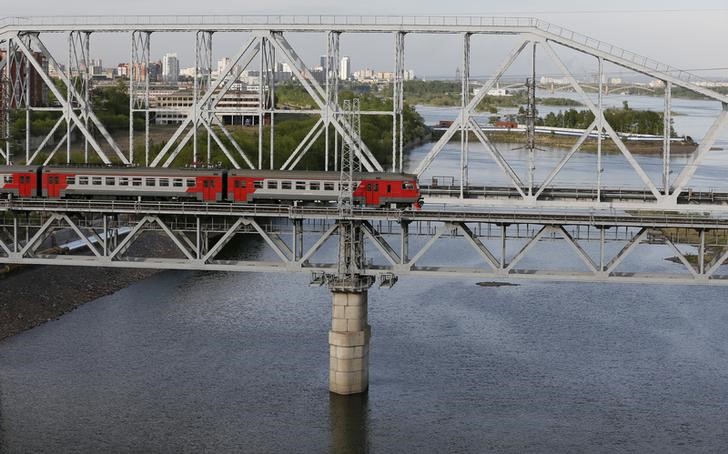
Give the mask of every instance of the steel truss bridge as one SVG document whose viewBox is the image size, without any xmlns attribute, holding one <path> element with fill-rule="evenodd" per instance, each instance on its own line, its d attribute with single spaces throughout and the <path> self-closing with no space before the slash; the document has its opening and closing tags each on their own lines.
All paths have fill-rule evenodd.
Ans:
<svg viewBox="0 0 728 454">
<path fill-rule="evenodd" d="M 459 141 L 458 170 L 447 186 L 423 183 L 424 210 L 362 209 L 351 206 L 351 195 L 341 194 L 338 205 L 300 206 L 131 201 L 13 199 L 0 201 L 0 263 L 230 271 L 309 272 L 314 284 L 328 284 L 333 293 L 329 390 L 342 394 L 364 392 L 368 385 L 367 290 L 378 277 L 381 286 L 392 286 L 400 276 L 462 276 L 478 278 L 728 285 L 728 271 L 721 268 L 728 257 L 728 190 L 693 190 L 691 181 L 728 122 L 728 96 L 712 91 L 695 75 L 538 19 L 497 17 L 284 16 L 83 16 L 10 18 L 0 19 L 0 69 L 3 104 L 0 110 L 0 158 L 9 164 L 39 164 L 60 161 L 83 163 L 96 159 L 106 164 L 167 166 L 210 160 L 212 149 L 220 149 L 231 167 L 295 169 L 317 141 L 324 140 L 324 170 L 341 170 L 342 182 L 348 171 L 350 185 L 354 162 L 367 171 L 411 171 L 421 177 L 437 165 L 452 140 Z M 326 62 L 339 62 L 341 34 L 377 33 L 391 36 L 393 68 L 392 110 L 359 113 L 392 118 L 391 154 L 383 165 L 358 134 L 358 119 L 340 98 L 339 64 L 327 64 L 320 84 L 288 38 L 293 33 L 326 35 Z M 407 36 L 451 34 L 461 37 L 461 101 L 456 118 L 420 161 L 405 168 L 404 75 Z M 558 52 L 574 52 L 593 58 L 602 82 L 606 63 L 665 82 L 660 181 L 653 179 L 605 117 L 601 82 L 595 99 L 588 96 Z M 561 72 L 595 119 L 553 168 L 538 170 L 535 124 L 536 50 Z M 527 134 L 528 166 L 520 171 L 476 121 L 476 108 L 523 53 L 531 60 Z M 102 33 L 127 36 L 129 44 L 129 141 L 113 137 L 96 114 L 91 99 L 91 52 L 93 39 Z M 150 103 L 150 44 L 158 33 L 194 34 L 195 73 L 191 108 L 156 108 Z M 687 161 L 676 166 L 671 151 L 672 87 L 681 87 L 717 102 L 719 114 Z M 516 43 L 477 94 L 471 94 L 471 41 L 507 36 Z M 277 63 L 286 63 L 315 105 L 313 109 L 292 111 L 275 105 Z M 596 157 L 591 182 L 583 187 L 556 187 L 557 176 L 596 133 Z M 314 125 L 292 150 L 276 149 L 276 122 L 285 113 L 319 117 Z M 259 71 L 258 107 L 234 109 L 220 107 L 221 101 L 246 69 Z M 10 117 L 24 115 L 28 125 L 35 112 L 56 111 L 59 118 L 39 143 L 31 140 L 29 127 L 21 144 L 11 139 Z M 615 188 L 604 182 L 603 142 L 612 142 L 633 172 L 633 181 L 623 182 L 632 189 Z M 258 116 L 257 149 L 243 149 L 222 121 L 222 115 L 232 113 Z M 159 150 L 151 146 L 150 118 L 160 111 L 173 111 L 185 118 Z M 213 79 L 213 45 L 223 38 L 245 34 L 229 66 Z M 476 186 L 470 183 L 478 170 L 475 157 L 487 156 L 489 169 L 498 168 L 508 186 Z M 257 235 L 269 248 L 268 253 L 240 258 L 228 245 L 241 235 Z M 70 254 L 50 247 L 50 238 L 58 231 L 74 235 L 87 248 Z M 149 234 L 166 239 L 176 256 L 161 258 L 137 244 Z M 54 105 L 36 105 L 30 74 L 35 74 L 56 100 Z M 67 51 L 54 55 L 46 44 L 48 36 L 61 34 L 67 41 Z M 442 244 L 458 253 L 444 260 L 438 249 Z M 641 265 L 650 257 L 660 257 L 653 272 Z M 563 262 L 563 250 L 571 251 L 576 264 Z M 557 253 L 537 252 L 545 244 L 559 248 Z M 264 137 L 264 119 L 270 119 L 269 137 Z M 198 142 L 200 130 L 207 136 L 207 145 Z M 135 131 L 134 120 L 144 122 L 141 131 Z"/>
<path fill-rule="evenodd" d="M 360 114 L 392 117 L 391 171 L 405 171 L 403 136 L 405 46 L 407 35 L 452 34 L 462 37 L 461 106 L 455 119 L 421 161 L 412 164 L 415 173 L 423 176 L 459 132 L 459 172 L 448 186 L 423 185 L 426 206 L 443 207 L 421 211 L 359 210 L 355 215 L 326 206 L 315 208 L 165 203 L 6 201 L 1 206 L 4 237 L 0 236 L 0 261 L 33 264 L 67 264 L 198 269 L 301 271 L 329 272 L 333 265 L 314 265 L 310 260 L 316 248 L 304 254 L 302 236 L 308 223 L 325 222 L 328 228 L 314 232 L 319 246 L 347 224 L 383 254 L 387 263 L 369 270 L 395 275 L 454 272 L 489 276 L 602 280 L 645 280 L 720 283 L 717 271 L 725 257 L 711 249 L 711 263 L 706 262 L 704 236 L 723 229 L 728 191 L 693 191 L 689 183 L 728 122 L 728 96 L 710 90 L 695 75 L 535 18 L 490 17 L 292 16 L 61 16 L 0 19 L 3 143 L 0 155 L 8 164 L 50 163 L 65 146 L 66 161 L 98 159 L 107 164 L 171 166 L 190 143 L 195 164 L 218 147 L 234 167 L 294 169 L 323 135 L 325 147 L 324 170 L 338 170 L 343 153 L 350 150 L 356 163 L 368 171 L 386 170 L 359 136 L 355 121 L 339 100 L 340 82 L 339 65 L 326 63 L 324 84 L 319 83 L 287 37 L 290 33 L 325 34 L 327 61 L 339 62 L 341 34 L 368 33 L 392 35 L 392 111 L 365 111 Z M 595 119 L 542 181 L 537 181 L 533 120 L 527 128 L 529 165 L 519 173 L 475 120 L 475 108 L 524 52 L 532 62 L 531 85 L 535 86 L 537 48 L 559 69 Z M 661 181 L 654 181 L 605 118 L 601 85 L 595 100 L 587 94 L 556 51 L 566 49 L 595 58 L 601 82 L 606 62 L 663 81 L 665 85 Z M 192 107 L 176 111 L 186 117 L 155 155 L 150 145 L 150 117 L 160 109 L 150 105 L 150 44 L 158 33 L 192 33 L 195 38 L 195 71 Z M 118 142 L 99 119 L 92 104 L 91 51 L 95 35 L 120 33 L 129 37 L 129 142 Z M 672 164 L 670 132 L 673 86 L 685 88 L 720 104 L 720 111 L 695 151 L 677 172 Z M 411 225 L 438 223 L 439 228 L 423 230 L 430 236 L 422 251 L 438 238 L 458 232 L 483 256 L 487 268 L 475 271 L 417 266 L 421 253 L 409 255 L 407 238 Z M 220 118 L 231 110 L 218 105 L 246 69 L 259 70 L 259 106 L 235 111 L 259 117 L 257 150 L 242 149 Z M 619 261 L 647 236 L 674 249 L 689 273 L 681 277 L 618 273 Z M 558 237 L 573 247 L 588 270 L 584 273 L 530 271 L 517 268 L 520 260 L 536 241 Z M 479 92 L 471 95 L 471 40 L 506 35 L 513 38 L 516 44 Z M 217 259 L 220 250 L 236 233 L 260 233 L 282 263 L 234 262 Z M 558 188 L 553 182 L 566 165 L 596 133 L 597 145 L 593 182 L 588 187 Z M 277 63 L 286 63 L 316 105 L 312 110 L 293 111 L 275 106 Z M 637 189 L 612 189 L 603 183 L 602 143 L 611 140 L 633 171 Z M 160 230 L 177 246 L 183 258 L 168 260 L 124 255 L 141 231 Z M 10 139 L 10 114 L 24 115 L 27 123 L 40 111 L 57 111 L 60 117 L 40 143 L 33 147 L 29 127 L 22 148 Z M 277 114 L 317 115 L 319 119 L 294 150 L 275 150 Z M 71 229 L 88 244 L 91 255 L 42 256 L 38 249 L 55 229 Z M 503 246 L 495 256 L 475 232 L 500 230 L 502 246 L 507 243 L 513 229 L 535 232 L 521 252 L 509 258 Z M 469 185 L 473 152 L 487 156 L 510 184 L 506 187 Z M 247 34 L 227 68 L 213 79 L 213 44 L 234 32 Z M 607 229 L 637 229 L 621 253 L 609 261 L 603 254 Z M 589 256 L 574 237 L 574 225 L 601 232 L 588 238 L 601 244 L 598 259 Z M 675 228 L 695 230 L 695 235 L 686 235 L 699 258 L 691 263 L 674 242 Z M 35 105 L 31 74 L 40 79 L 57 101 L 54 105 Z M 397 223 L 400 240 L 399 249 L 392 247 L 375 225 L 382 221 Z M 54 55 L 45 44 L 47 36 L 65 35 L 68 53 Z M 269 156 L 264 156 L 263 117 L 270 118 Z M 281 238 L 284 219 L 293 233 L 294 243 L 288 246 Z M 133 232 L 116 244 L 113 232 L 123 226 Z M 206 131 L 207 145 L 198 143 L 198 131 Z M 144 127 L 137 132 L 133 119 L 143 119 Z M 268 218 L 281 221 L 264 230 Z M 646 212 L 669 212 L 653 219 Z M 455 205 L 469 207 L 458 212 L 448 207 Z M 74 133 L 81 137 L 81 145 L 72 141 Z M 71 152 L 82 146 L 82 157 Z M 52 148 L 53 137 L 63 133 Z M 546 210 L 563 210 L 550 216 Z M 651 228 L 663 233 L 650 236 Z"/>
<path fill-rule="evenodd" d="M 336 266 L 311 263 L 313 254 L 348 221 L 387 261 L 368 270 L 386 276 L 435 273 L 501 277 L 722 283 L 716 272 L 725 258 L 711 247 L 712 263 L 706 262 L 705 236 L 724 230 L 722 218 L 728 209 L 728 192 L 692 191 L 689 183 L 728 120 L 728 96 L 709 90 L 695 75 L 538 19 L 505 17 L 389 16 L 61 16 L 0 19 L 0 42 L 5 146 L 0 155 L 7 163 L 50 163 L 65 147 L 66 161 L 100 159 L 103 163 L 168 167 L 191 143 L 193 163 L 210 156 L 212 147 L 222 151 L 232 167 L 294 169 L 316 141 L 325 138 L 324 170 L 338 170 L 342 153 L 350 149 L 357 164 L 369 171 L 385 170 L 361 138 L 339 99 L 339 64 L 326 65 L 324 84 L 319 83 L 287 37 L 290 33 L 325 34 L 327 61 L 339 62 L 341 34 L 391 34 L 393 63 L 392 111 L 361 111 L 362 115 L 388 115 L 392 122 L 391 171 L 404 171 L 403 113 L 406 36 L 452 34 L 462 37 L 461 105 L 456 118 L 421 161 L 411 167 L 422 176 L 459 132 L 459 172 L 448 186 L 422 186 L 426 205 L 444 209 L 419 211 L 359 210 L 353 217 L 329 207 L 218 206 L 186 203 L 7 201 L 1 205 L 3 228 L 0 238 L 0 261 L 31 264 L 65 264 L 192 269 L 331 272 Z M 542 182 L 535 179 L 536 150 L 529 136 L 529 166 L 519 173 L 475 120 L 475 108 L 522 54 L 530 56 L 535 86 L 537 48 L 558 68 L 596 118 Z M 594 58 L 601 77 L 607 62 L 665 82 L 661 181 L 654 182 L 604 116 L 601 86 L 595 100 L 588 96 L 557 52 L 565 48 Z M 195 72 L 192 107 L 176 111 L 186 117 L 156 155 L 150 147 L 150 117 L 159 109 L 150 105 L 150 44 L 158 33 L 194 33 Z M 122 34 L 129 37 L 129 142 L 117 142 L 96 115 L 91 100 L 91 49 L 95 35 Z M 698 147 L 678 173 L 670 163 L 671 87 L 680 86 L 718 102 L 722 109 Z M 317 122 L 293 150 L 275 150 L 276 116 L 293 112 L 274 103 L 278 62 L 286 64 L 317 106 L 295 114 L 319 116 Z M 258 107 L 241 109 L 237 113 L 259 116 L 257 150 L 243 150 L 220 118 L 231 110 L 218 105 L 244 70 L 257 69 L 260 75 Z M 616 269 L 623 257 L 648 236 L 653 243 L 669 244 L 688 271 L 685 276 L 619 273 Z M 571 246 L 587 267 L 585 272 L 523 270 L 517 265 L 537 241 L 558 238 Z M 483 257 L 486 268 L 474 270 L 441 266 L 419 267 L 417 261 L 439 237 L 452 235 L 464 237 Z M 513 37 L 515 45 L 480 91 L 471 95 L 471 40 L 505 35 Z M 223 246 L 238 233 L 259 233 L 282 262 L 236 262 L 216 258 Z M 593 185 L 569 188 L 554 186 L 554 180 L 590 137 L 597 136 L 597 146 Z M 58 111 L 59 118 L 38 146 L 32 146 L 29 127 L 22 148 L 14 149 L 10 136 L 10 113 L 24 115 L 28 124 L 37 111 Z M 603 183 L 602 141 L 612 141 L 634 171 L 637 189 L 612 189 Z M 125 253 L 143 231 L 161 231 L 180 250 L 181 258 L 130 257 Z M 40 255 L 44 240 L 57 229 L 70 229 L 87 243 L 91 255 Z M 507 187 L 469 185 L 472 153 L 485 154 L 510 182 Z M 228 67 L 213 79 L 213 44 L 237 31 L 247 33 Z M 609 229 L 636 229 L 622 252 L 609 261 L 604 253 Z M 30 73 L 38 77 L 54 97 L 57 105 L 34 105 Z M 533 233 L 521 252 L 509 257 L 505 248 L 514 231 Z M 691 263 L 676 244 L 675 229 L 690 229 L 697 233 L 681 238 L 700 256 Z M 501 245 L 494 255 L 478 236 L 483 229 L 500 231 Z M 572 229 L 591 231 L 588 241 L 600 244 L 596 259 L 583 249 Z M 52 55 L 44 40 L 59 33 L 67 38 L 67 53 Z M 411 227 L 428 238 L 420 253 L 409 254 L 409 233 Z M 398 248 L 388 244 L 393 231 L 381 232 L 375 226 L 384 221 L 397 224 Z M 269 156 L 264 156 L 263 117 L 270 117 Z M 303 234 L 316 238 L 311 250 L 303 252 Z M 126 226 L 132 233 L 120 240 L 113 233 Z M 207 146 L 197 143 L 198 131 L 207 132 Z M 134 117 L 144 119 L 142 131 L 134 130 Z M 305 226 L 326 223 L 324 230 L 307 231 Z M 284 230 L 292 232 L 293 244 L 281 240 Z M 671 211 L 653 218 L 645 212 Z M 82 147 L 82 159 L 70 151 Z M 81 136 L 81 144 L 71 142 L 74 134 Z M 52 148 L 53 136 L 64 135 Z M 286 159 L 276 159 L 276 151 L 283 152 Z M 422 230 L 423 223 L 440 227 Z M 452 204 L 467 207 L 453 212 Z"/>
</svg>

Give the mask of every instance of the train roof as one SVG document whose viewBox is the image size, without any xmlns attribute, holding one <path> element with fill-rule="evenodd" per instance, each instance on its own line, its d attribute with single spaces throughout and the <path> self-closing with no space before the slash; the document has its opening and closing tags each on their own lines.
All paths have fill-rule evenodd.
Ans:
<svg viewBox="0 0 728 454">
<path fill-rule="evenodd" d="M 4 165 L 0 165 L 0 172 L 4 173 L 9 172 L 35 172 L 42 166 L 36 165 L 9 165 L 11 166 Z"/>
<path fill-rule="evenodd" d="M 73 166 L 47 166 L 43 168 L 43 173 L 72 173 L 82 175 L 130 175 L 179 176 L 198 176 L 213 175 L 218 176 L 223 174 L 224 169 L 188 168 L 126 167 L 95 167 Z"/>
<path fill-rule="evenodd" d="M 282 179 L 307 179 L 330 180 L 340 180 L 340 172 L 336 171 L 327 171 L 277 170 L 232 169 L 228 171 L 229 175 L 234 176 Z M 384 180 L 399 180 L 406 178 L 416 179 L 416 175 L 390 172 L 354 172 L 353 178 L 357 180 L 365 179 Z"/>
</svg>

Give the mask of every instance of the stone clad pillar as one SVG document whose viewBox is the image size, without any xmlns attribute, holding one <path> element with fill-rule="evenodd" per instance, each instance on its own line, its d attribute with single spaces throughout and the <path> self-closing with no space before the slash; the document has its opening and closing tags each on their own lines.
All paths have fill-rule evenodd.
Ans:
<svg viewBox="0 0 728 454">
<path fill-rule="evenodd" d="M 330 360 L 329 388 L 331 392 L 343 395 L 362 393 L 368 390 L 368 369 L 369 341 L 371 333 L 367 315 L 367 290 L 347 291 L 336 289 L 332 291 L 333 298 L 331 331 L 329 332 Z"/>
</svg>

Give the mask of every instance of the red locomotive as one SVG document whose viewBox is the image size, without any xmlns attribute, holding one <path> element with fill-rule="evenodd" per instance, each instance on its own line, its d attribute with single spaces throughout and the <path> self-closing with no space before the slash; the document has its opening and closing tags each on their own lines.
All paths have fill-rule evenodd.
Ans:
<svg viewBox="0 0 728 454">
<path fill-rule="evenodd" d="M 173 199 L 212 202 L 259 203 L 330 202 L 338 200 L 339 191 L 339 172 L 329 172 L 251 170 L 193 169 L 82 167 L 15 166 L 0 166 L 0 195 L 8 197 L 36 197 L 53 199 L 80 198 L 155 200 Z M 420 207 L 421 201 L 416 175 L 382 173 L 358 173 L 354 175 L 354 202 L 360 206 L 379 207 L 390 205 Z"/>
</svg>

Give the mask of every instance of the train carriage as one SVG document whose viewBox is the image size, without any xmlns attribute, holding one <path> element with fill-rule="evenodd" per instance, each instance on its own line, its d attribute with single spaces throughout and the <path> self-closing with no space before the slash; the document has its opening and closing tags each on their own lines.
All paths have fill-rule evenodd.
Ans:
<svg viewBox="0 0 728 454">
<path fill-rule="evenodd" d="M 201 201 L 222 201 L 224 192 L 224 170 L 216 169 L 168 169 L 164 168 L 62 167 L 43 167 L 42 172 L 42 196 L 49 198 L 134 198 L 161 199 L 165 198 L 190 199 Z"/>
<path fill-rule="evenodd" d="M 38 197 L 41 166 L 29 166 L 15 165 L 13 166 L 0 166 L 0 195 L 4 197 Z"/>
<path fill-rule="evenodd" d="M 227 199 L 239 203 L 252 203 L 264 201 L 311 201 L 328 202 L 337 200 L 340 192 L 339 184 L 340 172 L 309 171 L 244 170 L 229 170 L 227 178 Z M 392 204 L 407 206 L 419 205 L 421 201 L 415 175 L 379 172 L 381 173 L 355 173 L 353 177 L 354 181 L 354 203 L 361 206 L 380 207 Z"/>
</svg>

